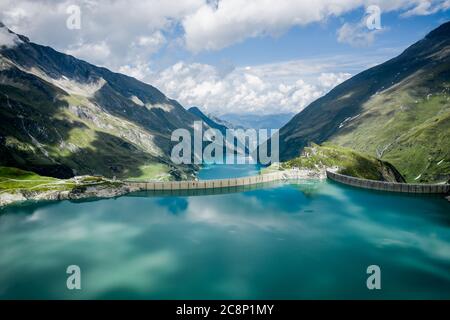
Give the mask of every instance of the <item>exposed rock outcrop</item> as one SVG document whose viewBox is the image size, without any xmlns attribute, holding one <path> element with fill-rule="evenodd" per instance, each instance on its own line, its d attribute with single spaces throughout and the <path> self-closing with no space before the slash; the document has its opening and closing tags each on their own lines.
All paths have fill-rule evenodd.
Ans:
<svg viewBox="0 0 450 320">
<path fill-rule="evenodd" d="M 120 183 L 116 183 L 115 185 L 81 186 L 69 191 L 62 191 L 58 190 L 52 191 L 39 191 L 19 190 L 12 192 L 4 192 L 0 194 L 0 207 L 20 202 L 29 201 L 41 201 L 46 200 L 50 201 L 63 200 L 73 200 L 93 198 L 111 198 L 116 197 L 139 190 L 138 188 Z"/>
</svg>

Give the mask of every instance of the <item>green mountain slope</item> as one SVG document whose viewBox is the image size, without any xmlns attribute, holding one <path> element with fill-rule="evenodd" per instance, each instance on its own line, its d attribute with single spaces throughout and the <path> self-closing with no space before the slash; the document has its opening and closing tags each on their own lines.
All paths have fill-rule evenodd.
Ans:
<svg viewBox="0 0 450 320">
<path fill-rule="evenodd" d="M 346 81 L 332 90 L 328 94 L 312 103 L 280 130 L 280 156 L 283 161 L 298 156 L 303 148 L 312 142 L 319 143 L 326 141 L 370 154 L 393 164 L 409 182 L 447 181 L 450 176 L 450 23 L 445 23 L 430 33 L 422 40 L 411 46 L 399 56 L 382 64 L 361 73 Z"/>
<path fill-rule="evenodd" d="M 296 167 L 304 169 L 305 168 L 312 170 L 320 170 L 324 168 L 338 168 L 339 173 L 355 177 L 373 180 L 395 182 L 405 182 L 401 174 L 389 163 L 367 155 L 355 151 L 347 148 L 326 144 L 321 146 L 313 144 L 309 147 L 305 147 L 301 156 L 295 158 L 282 163 L 281 166 L 282 169 L 288 169 Z"/>
<path fill-rule="evenodd" d="M 0 45 L 0 151 L 2 155 L 0 165 L 30 170 L 42 175 L 63 178 L 87 174 L 99 174 L 107 177 L 167 179 L 191 178 L 195 171 L 195 167 L 173 165 L 169 158 L 172 147 L 171 132 L 178 128 L 192 129 L 193 122 L 200 119 L 188 112 L 177 102 L 168 98 L 157 89 L 136 79 L 101 68 L 56 51 L 51 48 L 32 43 L 24 36 L 16 35 L 0 24 L 3 32 L 8 32 L 15 38 L 16 46 Z"/>
</svg>

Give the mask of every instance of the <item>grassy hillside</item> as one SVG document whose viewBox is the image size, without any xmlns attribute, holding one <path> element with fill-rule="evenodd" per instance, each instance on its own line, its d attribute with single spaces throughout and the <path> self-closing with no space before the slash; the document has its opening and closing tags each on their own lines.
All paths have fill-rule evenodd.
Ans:
<svg viewBox="0 0 450 320">
<path fill-rule="evenodd" d="M 300 154 L 304 148 L 313 142 L 318 143 L 328 142 L 353 149 L 390 162 L 399 170 L 408 182 L 442 182 L 450 180 L 450 127 L 449 123 L 450 111 L 450 23 L 445 23 L 430 33 L 423 39 L 410 47 L 397 57 L 361 73 L 342 83 L 323 97 L 313 102 L 280 130 L 280 159 L 287 160 L 294 158 Z"/>
<path fill-rule="evenodd" d="M 10 167 L 0 167 L 0 193 L 6 192 L 11 193 L 22 191 L 34 192 L 57 191 L 74 191 L 89 186 L 116 187 L 122 183 L 104 179 L 103 177 L 85 176 L 74 179 L 59 179 L 50 177 L 42 176 L 32 172 Z"/>
<path fill-rule="evenodd" d="M 450 173 L 450 120 L 449 83 L 442 83 L 443 89 L 437 93 L 426 93 L 430 90 L 418 90 L 419 86 L 413 86 L 412 81 L 405 81 L 392 88 L 373 97 L 363 105 L 362 110 L 358 117 L 350 122 L 345 130 L 339 131 L 328 140 L 332 143 L 348 147 L 374 155 L 393 164 L 403 175 L 408 182 L 448 181 Z"/>
<path fill-rule="evenodd" d="M 41 176 L 32 172 L 21 170 L 16 168 L 4 167 L 0 167 L 0 192 L 8 191 L 23 190 L 23 189 L 39 191 L 56 190 L 69 190 L 73 188 L 75 184 L 71 183 L 66 185 L 63 180 L 58 179 L 50 177 Z"/>
<path fill-rule="evenodd" d="M 405 181 L 395 168 L 388 163 L 377 159 L 371 156 L 342 147 L 327 144 L 320 146 L 314 144 L 310 147 L 305 147 L 302 155 L 281 164 L 282 168 L 287 169 L 295 167 L 300 168 L 315 169 L 337 167 L 339 168 L 339 173 L 345 174 L 351 176 L 373 180 L 397 182 Z"/>
</svg>

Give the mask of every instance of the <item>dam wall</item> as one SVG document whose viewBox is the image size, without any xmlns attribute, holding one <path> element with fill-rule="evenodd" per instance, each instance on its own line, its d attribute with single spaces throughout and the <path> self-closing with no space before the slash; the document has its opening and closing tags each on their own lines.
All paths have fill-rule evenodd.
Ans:
<svg viewBox="0 0 450 320">
<path fill-rule="evenodd" d="M 166 191 L 189 190 L 205 190 L 229 188 L 235 188 L 247 186 L 251 186 L 273 182 L 287 180 L 304 179 L 313 178 L 301 170 L 288 170 L 245 177 L 209 180 L 187 181 L 136 181 L 128 180 L 124 182 L 130 186 L 143 191 Z M 410 193 L 425 194 L 446 194 L 450 192 L 450 184 L 419 184 L 399 183 L 371 180 L 353 177 L 326 170 L 326 177 L 331 180 L 348 185 L 362 188 L 382 191 Z"/>
<path fill-rule="evenodd" d="M 450 192 L 450 184 L 419 184 L 399 183 L 371 180 L 353 177 L 337 173 L 332 172 L 327 170 L 326 173 L 328 179 L 351 186 L 375 190 L 394 192 L 412 193 L 427 194 L 445 194 Z"/>
<path fill-rule="evenodd" d="M 143 190 L 167 191 L 186 190 L 213 189 L 236 187 L 249 185 L 253 185 L 282 180 L 293 179 L 297 178 L 296 175 L 289 172 L 280 171 L 280 172 L 269 173 L 256 176 L 222 179 L 190 181 L 150 181 L 146 182 L 132 181 L 125 181 L 125 183 Z"/>
</svg>

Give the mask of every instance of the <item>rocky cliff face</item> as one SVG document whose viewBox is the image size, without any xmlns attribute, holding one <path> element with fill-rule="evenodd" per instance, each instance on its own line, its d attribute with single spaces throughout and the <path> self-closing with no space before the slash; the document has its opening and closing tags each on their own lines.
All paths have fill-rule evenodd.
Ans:
<svg viewBox="0 0 450 320">
<path fill-rule="evenodd" d="M 16 167 L 55 177 L 64 178 L 82 174 L 99 174 L 109 177 L 144 177 L 151 178 L 165 176 L 173 178 L 191 178 L 195 167 L 173 165 L 169 158 L 172 145 L 170 138 L 172 130 L 179 128 L 192 129 L 193 122 L 200 118 L 188 112 L 177 102 L 168 98 L 156 88 L 130 77 L 113 72 L 29 41 L 26 37 L 13 33 L 0 24 L 0 31 L 7 34 L 11 41 L 0 45 L 0 150 L 1 156 L 0 165 Z"/>
<path fill-rule="evenodd" d="M 139 191 L 139 188 L 119 183 L 112 185 L 90 186 L 77 188 L 71 190 L 52 190 L 44 191 L 22 190 L 16 190 L 12 192 L 4 192 L 0 193 L 0 207 L 22 202 L 49 201 L 71 200 L 92 199 L 112 198 L 121 196 L 132 192 Z"/>
</svg>

